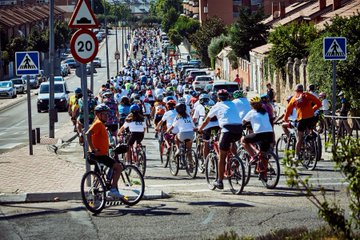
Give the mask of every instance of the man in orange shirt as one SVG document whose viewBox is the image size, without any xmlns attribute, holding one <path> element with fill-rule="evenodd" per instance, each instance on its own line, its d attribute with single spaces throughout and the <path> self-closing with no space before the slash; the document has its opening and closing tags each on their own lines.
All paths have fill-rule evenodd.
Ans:
<svg viewBox="0 0 360 240">
<path fill-rule="evenodd" d="M 296 153 L 295 160 L 299 160 L 299 154 L 301 147 L 303 141 L 304 133 L 306 129 L 316 124 L 316 120 L 314 117 L 314 112 L 322 106 L 321 101 L 316 97 L 310 93 L 304 92 L 304 88 L 302 84 L 298 84 L 295 88 L 295 93 L 288 105 L 286 109 L 286 112 L 284 117 L 284 121 L 288 123 L 288 119 L 294 108 L 296 108 L 298 125 L 297 126 L 298 131 L 297 134 L 298 140 L 296 144 Z"/>
<path fill-rule="evenodd" d="M 109 146 L 108 135 L 105 125 L 107 119 L 109 108 L 105 104 L 101 104 L 95 107 L 95 112 L 96 118 L 86 134 L 89 145 L 90 151 L 96 156 L 96 160 L 100 163 L 105 165 L 113 170 L 111 188 L 107 193 L 107 196 L 118 198 L 123 198 L 124 196 L 120 194 L 117 188 L 117 183 L 119 179 L 120 174 L 123 169 L 122 165 L 111 158 L 108 155 Z"/>
</svg>

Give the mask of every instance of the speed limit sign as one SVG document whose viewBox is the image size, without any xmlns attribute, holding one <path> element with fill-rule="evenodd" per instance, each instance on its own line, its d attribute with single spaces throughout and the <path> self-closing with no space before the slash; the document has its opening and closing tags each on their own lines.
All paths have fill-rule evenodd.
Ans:
<svg viewBox="0 0 360 240">
<path fill-rule="evenodd" d="M 71 52 L 74 58 L 79 62 L 85 64 L 92 61 L 95 57 L 97 55 L 98 49 L 98 42 L 94 33 L 91 31 L 87 29 L 80 29 L 74 33 L 71 39 L 70 44 Z"/>
</svg>

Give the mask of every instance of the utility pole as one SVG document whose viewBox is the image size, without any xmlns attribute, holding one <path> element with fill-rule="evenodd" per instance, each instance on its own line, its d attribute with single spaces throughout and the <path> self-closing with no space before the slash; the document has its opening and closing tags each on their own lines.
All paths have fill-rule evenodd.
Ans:
<svg viewBox="0 0 360 240">
<path fill-rule="evenodd" d="M 106 54 L 107 70 L 107 80 L 110 80 L 110 75 L 109 62 L 109 58 L 108 41 L 108 35 L 107 22 L 107 18 L 106 5 L 104 0 L 104 8 L 105 24 L 105 30 L 106 46 Z"/>
<path fill-rule="evenodd" d="M 91 72 L 90 79 L 90 89 L 93 93 L 94 91 L 94 65 L 92 60 L 90 64 L 91 69 L 90 72 Z M 91 0 L 91 8 L 93 12 L 94 10 L 94 0 Z"/>
<path fill-rule="evenodd" d="M 50 69 L 49 74 L 50 78 L 49 95 L 49 137 L 54 139 L 55 135 L 55 127 L 56 111 L 54 105 L 54 60 L 55 56 L 54 51 L 55 53 L 54 46 L 54 0 L 50 0 L 50 8 L 49 27 L 50 31 L 49 44 L 49 65 Z"/>
</svg>

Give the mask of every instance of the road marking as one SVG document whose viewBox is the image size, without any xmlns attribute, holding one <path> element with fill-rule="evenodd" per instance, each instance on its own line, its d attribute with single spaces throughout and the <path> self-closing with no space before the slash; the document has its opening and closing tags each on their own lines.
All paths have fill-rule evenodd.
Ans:
<svg viewBox="0 0 360 240">
<path fill-rule="evenodd" d="M 202 224 L 207 225 L 212 219 L 215 214 L 215 209 L 212 209 L 205 220 L 202 222 Z"/>
<path fill-rule="evenodd" d="M 155 185 L 151 185 L 151 187 L 159 187 L 157 188 L 164 187 L 168 187 L 183 186 L 187 186 L 191 185 L 194 186 L 198 185 L 196 186 L 206 185 L 206 182 L 202 183 L 185 183 L 175 184 L 171 184 Z"/>
</svg>

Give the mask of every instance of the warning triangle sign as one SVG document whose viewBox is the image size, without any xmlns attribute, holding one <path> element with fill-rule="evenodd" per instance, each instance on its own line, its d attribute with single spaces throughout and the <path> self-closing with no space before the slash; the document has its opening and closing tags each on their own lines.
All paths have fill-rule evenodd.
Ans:
<svg viewBox="0 0 360 240">
<path fill-rule="evenodd" d="M 85 0 L 79 0 L 76 6 L 73 14 L 68 25 L 69 28 L 94 28 L 98 27 L 98 23 L 95 16 L 90 7 L 89 3 Z"/>
<path fill-rule="evenodd" d="M 345 52 L 341 47 L 341 45 L 336 41 L 338 40 L 334 39 L 329 48 L 328 47 L 328 51 L 325 54 L 325 55 L 330 57 L 341 56 L 345 56 Z"/>
<path fill-rule="evenodd" d="M 26 53 L 23 59 L 18 68 L 20 70 L 38 70 L 38 68 L 29 55 L 29 54 Z"/>
</svg>

